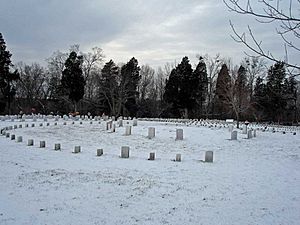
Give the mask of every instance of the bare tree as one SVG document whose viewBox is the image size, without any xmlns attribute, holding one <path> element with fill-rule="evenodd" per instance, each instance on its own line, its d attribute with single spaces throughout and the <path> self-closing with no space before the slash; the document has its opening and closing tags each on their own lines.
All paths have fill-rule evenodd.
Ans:
<svg viewBox="0 0 300 225">
<path fill-rule="evenodd" d="M 254 16 L 259 23 L 271 24 L 275 24 L 277 28 L 276 29 L 277 35 L 279 35 L 285 47 L 285 64 L 291 73 L 296 76 L 300 74 L 299 72 L 300 66 L 294 63 L 290 63 L 288 60 L 289 51 L 294 51 L 299 57 L 300 48 L 299 44 L 300 32 L 300 20 L 299 16 L 300 2 L 299 0 L 287 0 L 283 1 L 277 0 L 259 0 L 256 8 L 254 3 L 249 0 L 240 1 L 238 0 L 223 0 L 223 1 L 229 10 L 242 15 Z M 244 45 L 254 53 L 274 62 L 278 62 L 283 61 L 276 57 L 262 46 L 262 42 L 257 39 L 250 26 L 248 24 L 248 33 L 252 42 L 246 39 L 246 33 L 239 33 L 231 21 L 229 22 L 234 34 L 233 39 L 239 43 Z"/>
<path fill-rule="evenodd" d="M 259 77 L 264 78 L 267 72 L 267 68 L 265 59 L 263 57 L 259 56 L 255 57 L 246 57 L 243 59 L 241 64 L 246 68 L 246 72 L 248 83 L 250 99 L 252 99 L 253 95 L 254 88 L 254 84 L 258 76 Z"/>
<path fill-rule="evenodd" d="M 208 77 L 208 91 L 207 102 L 206 113 L 210 113 L 209 112 L 213 113 L 213 103 L 215 87 L 216 83 L 216 79 L 219 72 L 225 59 L 221 58 L 220 54 L 216 54 L 216 56 L 212 57 L 207 54 L 203 57 L 206 64 Z"/>
<path fill-rule="evenodd" d="M 138 87 L 140 95 L 141 96 L 139 96 L 141 100 L 145 100 L 148 96 L 148 95 L 152 93 L 150 93 L 151 84 L 153 84 L 154 74 L 155 74 L 155 70 L 148 65 L 145 65 L 141 66 L 140 74 L 141 78 L 139 82 L 139 86 Z"/>
<path fill-rule="evenodd" d="M 17 93 L 18 97 L 25 98 L 29 106 L 32 107 L 38 103 L 42 106 L 43 110 L 45 110 L 45 106 L 42 100 L 48 99 L 47 98 L 49 93 L 48 91 L 49 87 L 45 69 L 37 63 L 33 63 L 32 65 L 27 65 L 21 62 L 20 61 L 17 65 L 18 69 L 20 72 L 20 78 L 18 82 L 18 86 Z"/>
</svg>

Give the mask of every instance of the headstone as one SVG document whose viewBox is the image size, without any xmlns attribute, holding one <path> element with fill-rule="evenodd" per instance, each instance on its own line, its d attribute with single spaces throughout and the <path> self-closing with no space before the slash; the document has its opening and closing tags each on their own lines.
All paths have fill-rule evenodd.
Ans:
<svg viewBox="0 0 300 225">
<path fill-rule="evenodd" d="M 97 156 L 102 156 L 103 154 L 103 149 L 97 149 Z"/>
<path fill-rule="evenodd" d="M 25 124 L 25 127 L 29 127 L 29 125 L 27 124 Z"/>
<path fill-rule="evenodd" d="M 229 130 L 229 132 L 232 132 L 234 127 L 233 124 L 229 124 L 228 126 Z"/>
<path fill-rule="evenodd" d="M 43 126 L 43 123 L 40 123 L 39 126 Z"/>
<path fill-rule="evenodd" d="M 61 150 L 61 145 L 58 143 L 57 142 L 54 146 L 54 150 L 59 151 L 57 150 Z"/>
<path fill-rule="evenodd" d="M 138 120 L 137 119 L 133 119 L 133 126 L 137 126 L 138 124 Z"/>
<path fill-rule="evenodd" d="M 183 129 L 176 129 L 176 140 L 183 140 Z"/>
<path fill-rule="evenodd" d="M 256 137 L 256 134 L 257 130 L 255 128 L 253 131 L 253 137 Z"/>
<path fill-rule="evenodd" d="M 122 146 L 121 149 L 121 158 L 129 158 L 129 147 L 127 146 Z"/>
<path fill-rule="evenodd" d="M 155 128 L 153 127 L 149 127 L 148 130 L 148 138 L 151 139 L 155 137 Z"/>
<path fill-rule="evenodd" d="M 244 124 L 242 128 L 243 130 L 242 129 L 242 134 L 247 134 L 247 126 Z"/>
<path fill-rule="evenodd" d="M 205 154 L 205 162 L 213 162 L 213 151 L 206 151 Z"/>
<path fill-rule="evenodd" d="M 155 160 L 155 153 L 153 151 L 152 154 L 151 152 L 148 160 Z"/>
<path fill-rule="evenodd" d="M 45 148 L 46 144 L 46 142 L 44 141 L 40 141 L 40 148 Z"/>
<path fill-rule="evenodd" d="M 22 128 L 22 124 L 21 125 L 20 123 L 19 128 Z"/>
<path fill-rule="evenodd" d="M 55 122 L 54 124 L 56 127 L 57 123 L 57 122 Z"/>
<path fill-rule="evenodd" d="M 17 129 L 19 127 L 16 125 L 14 125 L 14 129 Z"/>
<path fill-rule="evenodd" d="M 293 135 L 296 135 L 296 132 L 293 132 Z"/>
<path fill-rule="evenodd" d="M 9 138 L 10 137 L 10 133 L 6 133 L 6 138 Z"/>
<path fill-rule="evenodd" d="M 22 142 L 23 140 L 22 136 L 18 136 L 17 138 L 17 142 Z"/>
<path fill-rule="evenodd" d="M 67 122 L 64 122 L 63 125 L 67 125 Z"/>
<path fill-rule="evenodd" d="M 232 131 L 231 134 L 231 140 L 237 140 L 237 131 Z"/>
<path fill-rule="evenodd" d="M 181 154 L 176 154 L 176 158 L 175 161 L 180 162 L 181 162 Z"/>
<path fill-rule="evenodd" d="M 15 140 L 15 135 L 13 133 L 11 136 L 11 140 Z"/>
<path fill-rule="evenodd" d="M 131 126 L 126 126 L 125 129 L 125 136 L 127 136 L 131 135 Z"/>
<path fill-rule="evenodd" d="M 121 119 L 119 119 L 118 124 L 119 122 L 119 127 L 123 127 L 123 120 Z"/>
<path fill-rule="evenodd" d="M 31 127 L 35 127 L 35 124 L 31 124 Z"/>
<path fill-rule="evenodd" d="M 247 134 L 247 138 L 250 139 L 252 138 L 252 130 L 249 130 Z"/>
<path fill-rule="evenodd" d="M 81 151 L 81 147 L 79 146 L 75 146 L 73 154 L 74 153 L 80 153 Z"/>
<path fill-rule="evenodd" d="M 28 142 L 28 146 L 33 146 L 34 144 L 34 140 L 33 139 L 29 139 Z"/>
</svg>

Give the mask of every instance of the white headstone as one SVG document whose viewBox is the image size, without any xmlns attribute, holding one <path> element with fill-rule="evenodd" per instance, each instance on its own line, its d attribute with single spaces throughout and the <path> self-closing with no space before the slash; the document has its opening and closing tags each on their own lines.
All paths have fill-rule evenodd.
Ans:
<svg viewBox="0 0 300 225">
<path fill-rule="evenodd" d="M 138 120 L 137 119 L 133 119 L 133 126 L 137 126 L 138 124 Z"/>
<path fill-rule="evenodd" d="M 247 134 L 247 127 L 244 123 L 243 127 L 242 134 Z"/>
<path fill-rule="evenodd" d="M 231 134 L 231 140 L 237 140 L 237 131 L 232 131 Z"/>
<path fill-rule="evenodd" d="M 234 127 L 233 124 L 229 124 L 228 126 L 229 130 L 229 132 L 232 132 Z"/>
<path fill-rule="evenodd" d="M 153 127 L 149 127 L 148 130 L 148 138 L 151 139 L 155 137 L 155 128 Z"/>
<path fill-rule="evenodd" d="M 40 148 L 45 148 L 46 144 L 46 142 L 44 141 L 40 141 Z"/>
<path fill-rule="evenodd" d="M 57 150 L 61 150 L 61 145 L 58 143 L 57 142 L 54 146 L 54 150 L 59 151 Z"/>
<path fill-rule="evenodd" d="M 205 162 L 213 162 L 213 151 L 206 151 L 205 154 Z"/>
<path fill-rule="evenodd" d="M 250 139 L 252 138 L 252 130 L 249 130 L 247 134 L 247 138 Z"/>
<path fill-rule="evenodd" d="M 126 126 L 125 129 L 125 136 L 127 136 L 131 135 L 131 126 Z"/>
<path fill-rule="evenodd" d="M 34 140 L 33 139 L 29 139 L 28 142 L 28 146 L 33 146 L 34 144 Z"/>
<path fill-rule="evenodd" d="M 183 140 L 183 129 L 176 129 L 176 140 Z"/>
<path fill-rule="evenodd" d="M 79 146 L 75 146 L 73 154 L 74 153 L 80 153 L 81 151 L 81 147 Z"/>
<path fill-rule="evenodd" d="M 23 140 L 22 136 L 18 136 L 17 138 L 17 142 L 22 142 Z"/>
<path fill-rule="evenodd" d="M 121 149 L 121 158 L 129 158 L 129 147 L 127 146 L 122 146 Z"/>
<path fill-rule="evenodd" d="M 176 158 L 175 161 L 180 162 L 181 162 L 181 154 L 176 154 Z"/>
<path fill-rule="evenodd" d="M 148 160 L 155 160 L 155 153 L 153 152 L 151 152 Z"/>
<path fill-rule="evenodd" d="M 99 156 L 103 155 L 103 149 L 97 149 L 97 156 Z"/>
</svg>

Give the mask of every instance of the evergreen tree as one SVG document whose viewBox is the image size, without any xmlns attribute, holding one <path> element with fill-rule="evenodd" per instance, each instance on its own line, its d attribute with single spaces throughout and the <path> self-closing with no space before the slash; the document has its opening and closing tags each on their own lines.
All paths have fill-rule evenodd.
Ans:
<svg viewBox="0 0 300 225">
<path fill-rule="evenodd" d="M 250 102 L 249 89 L 247 85 L 246 69 L 242 66 L 240 66 L 237 73 L 237 77 L 235 82 L 234 95 L 234 100 L 233 109 L 236 116 L 237 123 L 237 127 L 239 127 L 239 123 L 241 116 L 241 114 L 247 110 L 250 106 Z"/>
<path fill-rule="evenodd" d="M 207 97 L 208 93 L 208 77 L 206 65 L 203 58 L 201 57 L 200 56 L 200 60 L 196 68 L 193 73 L 194 73 L 194 77 L 197 78 L 198 82 L 196 84 L 198 83 L 198 92 L 196 92 L 197 100 L 197 102 L 200 108 L 200 115 L 204 114 L 203 113 L 203 107 Z"/>
<path fill-rule="evenodd" d="M 267 77 L 266 91 L 267 101 L 265 109 L 266 109 L 269 116 L 273 121 L 278 121 L 282 119 L 283 113 L 286 107 L 287 103 L 285 96 L 284 84 L 284 80 L 286 75 L 285 66 L 284 62 L 279 62 L 277 63 L 276 63 L 269 69 Z"/>
<path fill-rule="evenodd" d="M 231 78 L 226 64 L 223 64 L 217 78 L 215 96 L 215 105 L 218 113 L 224 116 L 224 115 L 228 114 L 229 110 L 229 102 L 230 96 L 229 96 L 231 88 Z"/>
<path fill-rule="evenodd" d="M 138 65 L 138 61 L 133 57 L 128 63 L 122 66 L 121 71 L 120 93 L 119 116 L 120 114 L 125 115 L 128 113 L 131 116 L 136 116 L 136 113 L 138 109 L 137 104 L 138 94 L 139 94 L 137 89 L 140 78 L 140 77 L 139 73 L 140 69 Z"/>
<path fill-rule="evenodd" d="M 119 97 L 118 92 L 118 87 L 119 71 L 119 67 L 117 67 L 113 61 L 114 60 L 110 60 L 110 61 L 106 63 L 101 71 L 102 76 L 100 82 L 100 99 L 103 99 L 103 103 L 105 106 L 106 110 L 105 110 L 107 114 L 117 115 L 117 109 Z"/>
<path fill-rule="evenodd" d="M 14 86 L 13 85 L 13 81 L 18 80 L 19 78 L 19 74 L 17 70 L 13 71 L 15 72 L 10 72 L 10 67 L 14 66 L 13 65 L 10 58 L 12 57 L 11 53 L 7 50 L 6 49 L 6 44 L 1 33 L 0 34 L 0 86 L 1 92 L 4 98 L 5 102 L 0 105 L 0 111 L 4 111 L 6 103 L 7 103 L 8 107 L 8 112 L 10 115 L 10 106 L 12 99 L 15 95 L 16 91 Z"/>
<path fill-rule="evenodd" d="M 196 73 L 193 73 L 192 67 L 189 62 L 188 57 L 184 57 L 181 62 L 176 68 L 172 70 L 168 80 L 166 84 L 164 97 L 165 101 L 171 104 L 171 110 L 176 113 L 180 112 L 181 116 L 185 118 L 189 116 L 191 110 L 195 108 L 196 104 L 197 96 L 199 85 L 199 78 Z"/>
<path fill-rule="evenodd" d="M 285 98 L 287 102 L 287 106 L 286 108 L 287 112 L 287 116 L 288 116 L 287 120 L 292 121 L 297 121 L 297 91 L 298 93 L 297 86 L 297 82 L 293 75 L 290 77 L 285 79 L 284 84 L 284 90 Z"/>
<path fill-rule="evenodd" d="M 266 86 L 263 82 L 264 80 L 260 77 L 259 76 L 256 80 L 254 88 L 254 93 L 252 101 L 253 102 L 256 113 L 256 116 L 259 120 L 264 117 L 266 109 L 265 111 L 265 109 L 267 101 L 266 92 Z"/>
<path fill-rule="evenodd" d="M 74 111 L 77 111 L 77 104 L 83 97 L 84 93 L 85 81 L 83 76 L 82 67 L 82 58 L 81 56 L 77 56 L 77 52 L 71 52 L 68 58 L 65 63 L 65 68 L 62 73 L 62 78 L 61 82 L 62 86 L 67 92 L 69 98 L 72 102 L 74 106 Z"/>
</svg>

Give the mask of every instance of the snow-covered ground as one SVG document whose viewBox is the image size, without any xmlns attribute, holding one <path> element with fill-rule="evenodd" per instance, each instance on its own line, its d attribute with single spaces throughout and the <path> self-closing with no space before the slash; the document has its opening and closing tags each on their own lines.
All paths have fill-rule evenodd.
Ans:
<svg viewBox="0 0 300 225">
<path fill-rule="evenodd" d="M 249 225 L 257 224 L 276 225 L 300 225 L 300 143 L 299 134 L 276 132 L 277 133 L 257 131 L 257 138 L 246 139 L 246 135 L 238 131 L 238 141 L 229 140 L 230 134 L 227 128 L 192 126 L 163 122 L 139 121 L 137 126 L 132 128 L 132 135 L 124 137 L 125 127 L 117 128 L 115 133 L 107 132 L 103 123 L 84 121 L 81 125 L 78 120 L 73 125 L 69 120 L 65 126 L 61 119 L 56 127 L 53 120 L 49 120 L 50 126 L 41 120 L 35 122 L 36 127 L 31 127 L 32 122 L 0 121 L 0 128 L 22 124 L 23 128 L 6 131 L 17 136 L 23 136 L 23 142 L 19 143 L 4 136 L 0 136 L 0 224 L 14 224 L 19 225 L 28 224 L 70 224 L 74 225 L 97 224 L 160 224 Z M 202 163 L 205 151 L 214 151 L 214 163 Z M 130 146 L 130 159 L 120 158 L 121 146 Z M 184 130 L 184 140 L 175 141 L 176 131 L 179 127 Z M 148 127 L 156 127 L 156 138 L 147 139 Z M 182 153 L 182 162 L 172 161 L 177 153 Z M 150 151 L 156 153 L 156 161 L 148 161 Z M 80 145 L 82 153 L 72 154 L 75 145 Z M 54 143 L 61 143 L 62 151 L 54 151 Z M 95 151 L 103 147 L 104 155 L 98 158 Z M 38 148 L 41 140 L 46 141 L 46 148 Z M 34 139 L 34 146 L 27 146 L 27 139 Z M 25 123 L 29 123 L 29 127 L 25 129 Z"/>
</svg>

